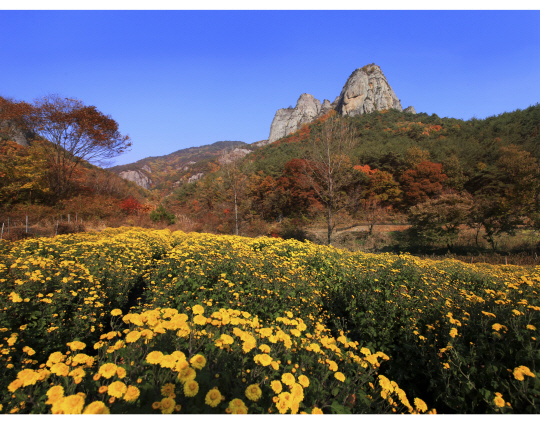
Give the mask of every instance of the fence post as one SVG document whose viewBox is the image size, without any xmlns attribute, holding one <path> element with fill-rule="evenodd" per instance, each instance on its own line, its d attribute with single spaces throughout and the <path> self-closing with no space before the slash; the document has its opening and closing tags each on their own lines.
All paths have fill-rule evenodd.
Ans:
<svg viewBox="0 0 540 424">
<path fill-rule="evenodd" d="M 57 235 L 58 225 L 59 221 L 57 219 L 57 223 L 55 233 L 55 237 Z"/>
<path fill-rule="evenodd" d="M 28 233 L 28 215 L 26 215 L 26 233 Z"/>
<path fill-rule="evenodd" d="M 70 224 L 70 214 L 68 214 L 68 224 Z"/>
<path fill-rule="evenodd" d="M 4 224 L 5 223 L 2 223 L 2 228 L 0 236 L 0 240 L 1 242 L 3 238 Z"/>
</svg>

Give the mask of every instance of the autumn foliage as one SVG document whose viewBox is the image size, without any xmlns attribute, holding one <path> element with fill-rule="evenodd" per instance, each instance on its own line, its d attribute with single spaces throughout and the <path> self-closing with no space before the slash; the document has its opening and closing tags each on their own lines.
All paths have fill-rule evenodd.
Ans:
<svg viewBox="0 0 540 424">
<path fill-rule="evenodd" d="M 142 204 L 134 198 L 130 196 L 120 203 L 120 208 L 129 215 L 129 214 L 133 214 L 138 212 L 142 208 Z"/>
</svg>

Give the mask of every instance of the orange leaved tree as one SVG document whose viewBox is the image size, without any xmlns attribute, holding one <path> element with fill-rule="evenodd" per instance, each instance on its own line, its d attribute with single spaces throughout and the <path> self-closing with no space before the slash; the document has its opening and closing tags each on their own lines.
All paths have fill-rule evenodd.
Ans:
<svg viewBox="0 0 540 424">
<path fill-rule="evenodd" d="M 66 195 L 71 187 L 71 178 L 76 167 L 83 161 L 93 162 L 99 164 L 126 151 L 130 147 L 129 136 L 120 135 L 117 122 L 110 117 L 97 110 L 96 106 L 86 106 L 80 100 L 64 98 L 57 95 L 49 95 L 35 101 L 30 112 L 29 121 L 33 130 L 52 144 L 46 150 L 46 154 L 49 164 L 49 184 L 52 192 L 59 197 Z"/>
</svg>

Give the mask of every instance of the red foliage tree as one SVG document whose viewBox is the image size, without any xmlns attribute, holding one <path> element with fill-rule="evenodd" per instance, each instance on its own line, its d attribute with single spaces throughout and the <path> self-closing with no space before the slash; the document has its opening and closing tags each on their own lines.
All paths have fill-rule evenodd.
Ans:
<svg viewBox="0 0 540 424">
<path fill-rule="evenodd" d="M 435 163 L 428 161 L 424 161 L 416 165 L 415 169 L 410 169 L 404 172 L 401 178 L 401 181 L 405 197 L 405 201 L 409 206 L 423 202 L 440 194 L 444 188 L 442 184 L 448 177 L 442 171 L 442 164 Z"/>
<path fill-rule="evenodd" d="M 129 215 L 130 214 L 136 213 L 142 209 L 142 205 L 141 203 L 131 196 L 129 196 L 129 197 L 120 203 L 120 208 Z"/>
</svg>

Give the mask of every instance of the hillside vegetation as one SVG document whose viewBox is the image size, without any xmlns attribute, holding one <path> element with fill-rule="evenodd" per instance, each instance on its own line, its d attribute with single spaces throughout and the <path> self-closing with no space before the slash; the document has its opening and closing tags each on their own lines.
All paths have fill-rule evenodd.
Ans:
<svg viewBox="0 0 540 424">
<path fill-rule="evenodd" d="M 488 246 L 495 251 L 502 236 L 538 227 L 539 207 L 540 105 L 535 106 L 481 120 L 475 119 L 466 121 L 423 114 L 409 114 L 391 110 L 351 117 L 336 117 L 331 114 L 303 127 L 297 132 L 257 150 L 235 165 L 236 176 L 231 178 L 230 167 L 211 172 L 195 183 L 182 185 L 167 201 L 170 208 L 199 223 L 203 230 L 233 234 L 237 223 L 241 234 L 255 235 L 253 228 L 273 230 L 273 223 L 283 220 L 297 229 L 325 220 L 328 208 L 321 190 L 325 187 L 313 179 L 313 160 L 306 153 L 322 136 L 326 123 L 330 118 L 353 131 L 354 143 L 347 156 L 349 162 L 340 171 L 340 178 L 350 181 L 339 190 L 340 201 L 334 205 L 338 223 L 344 224 L 358 222 L 373 224 L 397 221 L 411 223 L 410 237 L 418 246 L 442 246 L 451 250 L 463 229 L 473 231 L 476 247 Z M 241 190 L 234 193 L 232 187 L 241 180 Z M 230 212 L 237 207 L 237 217 Z"/>
<path fill-rule="evenodd" d="M 225 151 L 237 148 L 250 150 L 254 148 L 246 143 L 239 141 L 219 141 L 208 145 L 182 149 L 167 155 L 156 157 L 149 157 L 130 164 L 113 166 L 109 170 L 117 174 L 126 171 L 135 169 L 142 170 L 146 175 L 152 179 L 153 185 L 153 189 L 163 193 L 169 194 L 172 189 L 180 182 L 198 173 L 206 173 L 211 172 L 217 168 L 213 163 Z"/>
</svg>

